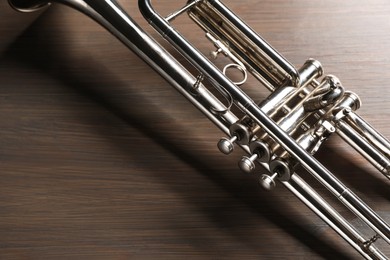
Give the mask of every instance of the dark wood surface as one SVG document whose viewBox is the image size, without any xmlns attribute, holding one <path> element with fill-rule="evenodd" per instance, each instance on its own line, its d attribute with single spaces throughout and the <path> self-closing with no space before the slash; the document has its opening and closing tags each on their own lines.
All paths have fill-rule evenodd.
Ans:
<svg viewBox="0 0 390 260">
<path fill-rule="evenodd" d="M 257 175 L 249 176 L 241 173 L 236 166 L 241 154 L 238 150 L 228 157 L 220 154 L 215 146 L 222 135 L 217 129 L 163 80 L 101 27 L 83 15 L 67 7 L 54 5 L 17 36 L 11 25 L 0 26 L 3 45 L 0 56 L 0 259 L 280 259 L 360 259 L 356 253 L 316 216 L 280 185 L 272 194 L 258 188 Z M 225 1 L 241 17 L 297 67 L 311 56 L 321 61 L 327 73 L 338 75 L 346 88 L 359 94 L 364 103 L 359 113 L 385 135 L 389 137 L 390 95 L 390 1 L 251 1 Z M 375 170 L 337 138 L 333 137 L 317 156 L 385 219 L 390 223 L 389 183 Z M 213 47 L 187 19 L 180 19 L 176 24 L 206 54 Z M 139 14 L 136 1 L 121 1 L 126 9 L 148 32 L 160 39 Z M 260 101 L 268 92 L 252 81 L 246 88 L 251 97 Z M 171 0 L 155 6 L 165 14 L 182 5 L 181 1 Z M 13 21 L 15 13 L 2 11 L 1 23 Z M 356 224 L 356 218 L 347 214 L 348 219 Z M 325 190 L 313 181 L 319 191 Z"/>
</svg>

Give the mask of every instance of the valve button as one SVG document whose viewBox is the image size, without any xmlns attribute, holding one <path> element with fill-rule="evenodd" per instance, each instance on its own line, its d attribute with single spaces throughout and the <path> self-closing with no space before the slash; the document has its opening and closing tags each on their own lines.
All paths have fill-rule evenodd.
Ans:
<svg viewBox="0 0 390 260">
<path fill-rule="evenodd" d="M 276 187 L 275 178 L 277 178 L 278 174 L 279 173 L 275 173 L 271 176 L 264 174 L 261 177 L 259 181 L 259 183 L 263 189 L 268 190 L 266 191 L 270 191 L 272 190 Z"/>
<path fill-rule="evenodd" d="M 253 154 L 251 157 L 243 156 L 239 162 L 239 166 L 242 171 L 246 173 L 251 173 L 255 169 L 255 165 L 254 161 L 258 158 L 258 154 Z"/>
<path fill-rule="evenodd" d="M 234 149 L 234 144 L 238 139 L 238 138 L 235 134 L 234 136 L 230 138 L 231 139 L 225 137 L 221 138 L 221 139 L 218 143 L 218 149 L 223 153 L 227 155 L 231 153 Z"/>
</svg>

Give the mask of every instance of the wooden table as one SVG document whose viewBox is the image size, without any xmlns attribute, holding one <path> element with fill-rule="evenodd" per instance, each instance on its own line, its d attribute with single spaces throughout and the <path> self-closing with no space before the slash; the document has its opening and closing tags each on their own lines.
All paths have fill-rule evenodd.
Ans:
<svg viewBox="0 0 390 260">
<path fill-rule="evenodd" d="M 215 147 L 222 134 L 178 93 L 105 30 L 83 15 L 67 7 L 54 4 L 22 33 L 3 49 L 0 63 L 0 259 L 280 259 L 360 259 L 358 255 L 313 213 L 280 185 L 271 193 L 261 190 L 257 183 L 258 174 L 247 175 L 240 172 L 236 163 L 243 153 L 237 149 L 231 156 L 222 155 Z M 300 66 L 309 57 L 321 60 L 326 73 L 338 75 L 346 88 L 359 94 L 364 103 L 359 113 L 386 136 L 390 136 L 389 122 L 390 72 L 390 1 L 255 1 L 225 1 L 241 17 L 296 66 Z M 335 136 L 321 150 L 318 157 L 388 222 L 390 222 L 389 182 Z M 184 17 L 175 23 L 205 54 L 214 49 L 199 30 Z M 138 23 L 160 41 L 160 37 L 146 23 L 138 12 L 137 1 L 120 1 Z M 256 81 L 245 87 L 252 98 L 259 101 L 269 95 Z M 171 0 L 156 8 L 166 15 L 183 4 L 179 1 Z M 1 27 L 0 36 L 6 39 L 11 27 Z M 8 12 L 0 20 L 9 21 L 15 14 Z M 356 218 L 347 214 L 348 219 L 356 224 Z M 321 192 L 325 189 L 313 182 L 314 186 Z M 384 251 L 390 255 L 390 249 L 385 247 Z"/>
</svg>

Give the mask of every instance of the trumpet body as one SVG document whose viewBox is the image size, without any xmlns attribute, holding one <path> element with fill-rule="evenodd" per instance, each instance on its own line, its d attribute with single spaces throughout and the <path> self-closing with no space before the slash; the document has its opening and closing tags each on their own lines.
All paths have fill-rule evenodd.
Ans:
<svg viewBox="0 0 390 260">
<path fill-rule="evenodd" d="M 194 76 L 137 25 L 115 1 L 62 1 L 57 1 L 73 7 L 85 13 L 103 25 L 161 75 L 182 94 L 188 99 L 228 136 L 219 142 L 218 147 L 223 153 L 230 154 L 235 146 L 241 146 L 248 155 L 240 160 L 239 165 L 245 172 L 252 172 L 257 165 L 263 165 L 269 174 L 260 175 L 260 184 L 267 189 L 273 189 L 278 181 L 306 204 L 363 256 L 369 259 L 386 259 L 385 255 L 375 247 L 376 240 L 382 240 L 389 244 L 389 225 L 334 175 L 313 157 L 323 143 L 329 136 L 338 134 L 349 143 L 380 171 L 385 179 L 389 179 L 389 142 L 357 114 L 360 104 L 359 96 L 349 91 L 345 91 L 337 77 L 331 75 L 318 80 L 323 74 L 322 66 L 317 60 L 308 60 L 301 68 L 297 69 L 275 50 L 220 1 L 189 1 L 184 8 L 165 18 L 153 9 L 150 1 L 139 1 L 140 8 L 147 20 L 190 62 L 197 72 Z M 234 62 L 230 65 L 221 70 L 217 68 L 176 30 L 170 24 L 175 17 L 186 11 L 206 32 L 206 36 L 217 49 L 213 56 L 223 54 Z M 374 232 L 373 236 L 366 238 L 312 189 L 295 171 L 300 164 L 311 174 L 353 213 L 364 221 Z M 272 92 L 265 100 L 257 103 L 240 88 L 245 82 L 249 72 Z M 245 76 L 243 81 L 234 81 L 225 76 L 227 69 L 236 69 Z M 30 6 L 21 5 L 20 9 L 35 8 L 48 5 L 43 1 L 36 1 Z M 212 92 L 217 90 L 224 99 L 216 98 Z M 18 1 L 11 2 L 14 6 L 18 7 Z M 234 108 L 240 112 L 234 114 Z"/>
</svg>

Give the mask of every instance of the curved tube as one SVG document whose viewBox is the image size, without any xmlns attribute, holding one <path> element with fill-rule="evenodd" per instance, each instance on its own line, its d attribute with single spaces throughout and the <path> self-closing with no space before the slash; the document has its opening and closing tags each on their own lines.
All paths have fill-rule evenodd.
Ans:
<svg viewBox="0 0 390 260">
<path fill-rule="evenodd" d="M 152 7 L 150 0 L 139 0 L 139 7 L 146 19 L 186 58 L 196 67 L 201 74 L 197 77 L 193 76 L 176 60 L 152 38 L 140 28 L 115 0 L 56 0 L 52 2 L 61 3 L 72 7 L 86 14 L 99 23 L 108 30 L 156 71 L 190 101 L 224 132 L 230 134 L 229 127 L 239 120 L 219 99 L 212 95 L 202 83 L 201 79 L 205 76 L 215 87 L 227 92 L 232 98 L 237 106 L 265 132 L 299 162 L 348 208 L 363 220 L 388 243 L 390 243 L 390 227 L 372 210 L 309 153 L 303 148 L 276 123 L 249 97 L 208 60 L 204 55 L 199 52 L 176 31 L 169 25 L 168 21 L 160 16 Z M 285 186 L 323 219 L 364 256 L 368 258 L 373 257 L 381 259 L 385 258 L 375 247 L 363 239 L 348 222 L 340 216 L 304 182 L 294 174 L 288 182 L 282 182 Z M 27 2 L 20 0 L 9 0 L 12 6 L 23 11 L 29 11 L 38 9 L 48 5 L 49 1 L 35 0 Z M 290 67 L 289 63 L 279 57 L 270 46 L 269 54 L 274 59 L 278 60 L 288 72 L 293 74 L 297 71 Z M 230 18 L 239 24 L 243 25 L 219 0 L 211 1 L 214 7 L 228 13 Z M 241 145 L 246 152 L 250 152 L 247 145 Z M 224 113 L 213 113 L 213 111 L 224 111 Z M 299 74 L 295 79 L 299 82 Z M 269 47 L 265 44 L 265 48 Z"/>
<path fill-rule="evenodd" d="M 365 204 L 327 169 L 317 160 L 304 149 L 291 137 L 285 132 L 256 105 L 246 94 L 227 78 L 212 64 L 176 31 L 170 26 L 168 22 L 155 11 L 152 6 L 150 0 L 139 0 L 139 6 L 142 13 L 151 25 L 157 30 L 185 57 L 200 71 L 204 74 L 217 85 L 222 86 L 237 102 L 239 107 L 249 116 L 268 134 L 292 156 L 297 160 L 330 191 L 353 212 L 360 217 L 390 244 L 390 228 L 388 224 L 370 208 Z M 218 3 L 222 5 L 219 1 L 215 0 L 214 4 Z"/>
</svg>

